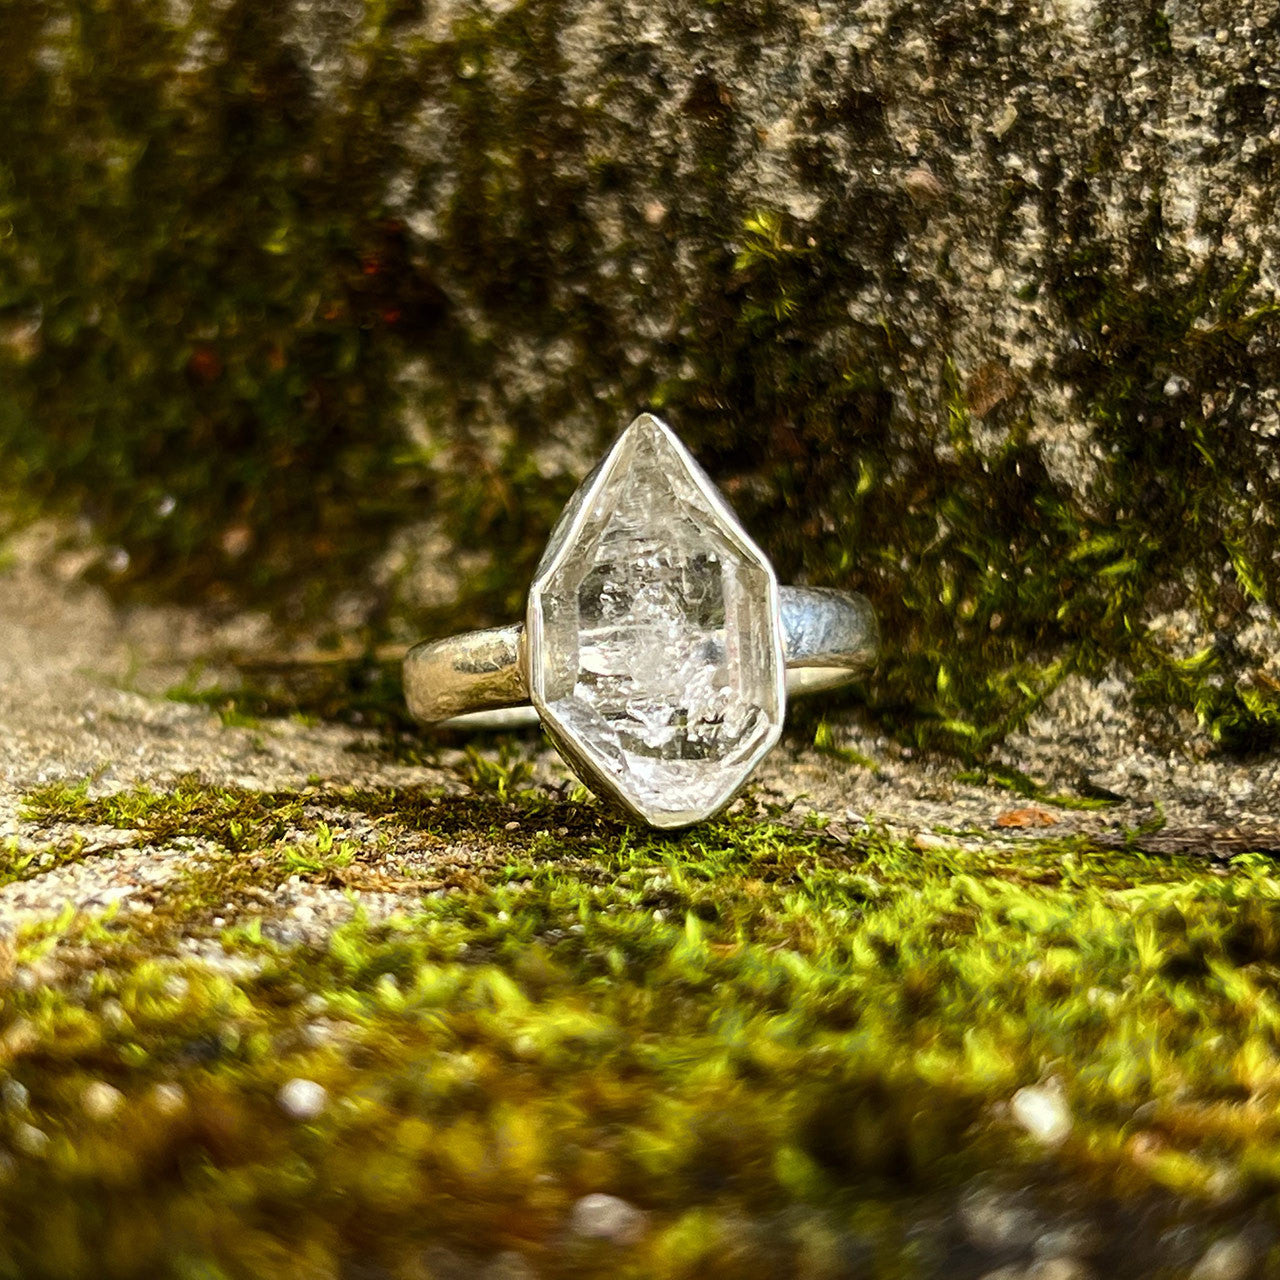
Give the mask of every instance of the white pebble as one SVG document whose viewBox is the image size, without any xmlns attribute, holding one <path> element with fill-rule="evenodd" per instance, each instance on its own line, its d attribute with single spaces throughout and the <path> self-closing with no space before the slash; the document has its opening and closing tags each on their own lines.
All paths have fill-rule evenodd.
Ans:
<svg viewBox="0 0 1280 1280">
<path fill-rule="evenodd" d="M 571 1211 L 570 1230 L 581 1238 L 608 1240 L 616 1244 L 634 1244 L 643 1236 L 647 1220 L 644 1212 L 618 1197 L 602 1193 L 591 1193 L 578 1200 Z"/>
<path fill-rule="evenodd" d="M 20 1123 L 13 1129 L 13 1136 L 14 1144 L 21 1150 L 30 1155 L 41 1155 L 46 1151 L 50 1143 L 48 1135 L 42 1130 L 35 1126 L 28 1123 Z"/>
<path fill-rule="evenodd" d="M 284 1084 L 278 1092 L 277 1101 L 282 1110 L 292 1118 L 301 1121 L 308 1121 L 317 1118 L 324 1110 L 328 1101 L 328 1094 L 324 1087 L 314 1081 L 298 1078 L 293 1078 Z"/>
<path fill-rule="evenodd" d="M 176 1116 L 186 1109 L 187 1095 L 182 1086 L 171 1082 L 160 1082 L 155 1085 L 150 1094 L 152 1106 L 161 1114 L 167 1116 Z"/>
<path fill-rule="evenodd" d="M 1057 1146 L 1065 1140 L 1072 1128 L 1072 1118 L 1066 1102 L 1058 1088 L 1046 1086 L 1029 1086 L 1021 1089 L 1013 1096 L 1010 1106 L 1013 1119 L 1038 1141 L 1047 1146 Z"/>
<path fill-rule="evenodd" d="M 121 1091 L 105 1081 L 93 1081 L 85 1087 L 81 1095 L 81 1105 L 86 1114 L 95 1121 L 106 1121 L 113 1117 L 123 1106 L 125 1098 Z"/>
<path fill-rule="evenodd" d="M 185 1001 L 190 992 L 190 980 L 182 974 L 170 974 L 165 980 L 163 987 L 164 995 L 169 998 L 176 1001 Z"/>
<path fill-rule="evenodd" d="M 1039 1220 L 1020 1197 L 978 1188 L 966 1195 L 960 1203 L 960 1216 L 968 1241 L 984 1251 L 999 1252 L 1025 1249 L 1033 1242 L 1040 1228 Z"/>
<path fill-rule="evenodd" d="M 29 1105 L 29 1092 L 25 1085 L 14 1079 L 8 1077 L 0 1085 L 0 1098 L 7 1107 L 13 1110 L 26 1110 Z"/>
<path fill-rule="evenodd" d="M 930 832 L 920 832 L 915 835 L 914 842 L 916 848 L 925 851 L 945 849 L 951 846 L 954 842 Z"/>
<path fill-rule="evenodd" d="M 1091 1273 L 1088 1267 L 1074 1257 L 1064 1255 L 1050 1258 L 1042 1258 L 1033 1263 L 1024 1273 L 1026 1280 L 1091 1280 Z"/>
<path fill-rule="evenodd" d="M 1191 1280 L 1244 1280 L 1252 1272 L 1256 1259 L 1256 1250 L 1248 1240 L 1239 1236 L 1217 1240 L 1209 1247 L 1191 1272 Z"/>
<path fill-rule="evenodd" d="M 513 1251 L 507 1251 L 494 1256 L 481 1273 L 481 1280 L 536 1280 L 535 1273 L 527 1262 L 520 1254 Z"/>
</svg>

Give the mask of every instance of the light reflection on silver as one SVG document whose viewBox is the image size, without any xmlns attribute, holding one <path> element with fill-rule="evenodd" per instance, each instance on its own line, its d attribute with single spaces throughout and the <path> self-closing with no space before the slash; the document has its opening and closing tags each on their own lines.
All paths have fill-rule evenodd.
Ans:
<svg viewBox="0 0 1280 1280">
<path fill-rule="evenodd" d="M 423 723 L 444 729 L 510 730 L 537 726 L 540 716 L 528 702 L 527 682 L 521 667 L 523 624 L 512 625 L 421 643 L 408 652 L 404 667 L 404 687 L 410 712 Z M 874 612 L 863 596 L 831 590 L 785 586 L 779 588 L 786 665 L 787 697 L 844 687 L 875 664 L 879 632 Z"/>
<path fill-rule="evenodd" d="M 538 725 L 538 713 L 530 704 L 520 659 L 524 622 L 425 642 L 412 648 L 404 661 L 404 692 L 411 713 L 425 725 L 462 730 L 514 730 Z M 848 685 L 875 664 L 879 638 L 875 614 L 864 596 L 801 586 L 780 587 L 783 635 L 787 662 L 787 699 Z"/>
</svg>

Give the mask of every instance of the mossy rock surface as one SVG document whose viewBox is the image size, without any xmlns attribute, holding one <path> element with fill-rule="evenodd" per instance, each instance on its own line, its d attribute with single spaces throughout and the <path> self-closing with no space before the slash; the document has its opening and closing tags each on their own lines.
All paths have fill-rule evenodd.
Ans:
<svg viewBox="0 0 1280 1280">
<path fill-rule="evenodd" d="M 513 615 L 558 506 L 608 438 L 645 406 L 671 418 L 789 578 L 867 591 L 893 643 L 869 696 L 880 722 L 905 737 L 983 757 L 1064 675 L 1121 669 L 1154 707 L 1192 712 L 1214 744 L 1241 752 L 1275 744 L 1277 385 L 1274 99 L 1263 86 L 1280 44 L 1275 5 L 1121 0 L 933 4 L 601 3 L 196 3 L 178 6 L 28 0 L 7 5 L 0 63 L 0 457 L 20 503 L 86 515 L 105 549 L 98 571 L 122 590 L 269 603 L 292 620 L 385 639 Z"/>
<path fill-rule="evenodd" d="M 123 827 L 147 842 L 201 839 L 205 854 L 134 909 L 29 926 L 11 957 L 5 1018 L 8 1172 L 2 1264 L 14 1275 L 436 1276 L 513 1266 L 526 1276 L 975 1275 L 1051 1248 L 1115 1277 L 1183 1274 L 1187 1254 L 1226 1234 L 1260 1264 L 1275 1237 L 1274 972 L 1280 939 L 1280 883 L 1264 858 L 1153 857 L 1084 840 L 1026 841 L 1013 850 L 908 847 L 873 830 L 836 842 L 822 830 L 739 818 L 680 839 L 656 838 L 530 791 L 465 800 L 418 789 L 261 794 L 186 782 L 167 792 L 127 791 L 95 801 L 78 789 L 46 788 L 27 799 L 34 821 Z M 327 885 L 375 891 L 349 923 L 317 929 Z M 375 825 L 348 840 L 353 817 Z"/>
<path fill-rule="evenodd" d="M 144 607 L 122 616 L 101 594 L 10 568 L 0 582 L 0 1186 L 0 1275 L 42 1280 L 215 1277 L 237 1280 L 616 1277 L 982 1277 L 1003 1266 L 1122 1277 L 1184 1277 L 1203 1259 L 1263 1276 L 1276 1270 L 1276 984 L 1280 928 L 1276 767 L 1206 758 L 1192 772 L 1147 749 L 1148 789 L 1119 801 L 1034 783 L 1026 773 L 961 771 L 955 761 L 921 760 L 886 734 L 791 734 L 728 816 L 670 837 L 635 828 L 593 802 L 534 736 L 460 747 L 412 734 L 352 678 L 345 708 L 330 679 L 324 718 L 230 688 L 233 670 L 189 665 L 219 649 L 200 615 Z M 1023 736 L 1021 763 L 1030 769 L 1039 739 Z"/>
</svg>

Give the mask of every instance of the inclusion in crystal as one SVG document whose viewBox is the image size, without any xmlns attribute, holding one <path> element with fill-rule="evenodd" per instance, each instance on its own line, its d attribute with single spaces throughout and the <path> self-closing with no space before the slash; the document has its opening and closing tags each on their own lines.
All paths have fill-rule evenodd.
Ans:
<svg viewBox="0 0 1280 1280">
<path fill-rule="evenodd" d="M 627 429 L 571 502 L 554 534 L 529 596 L 530 691 L 552 736 L 595 788 L 610 792 L 656 826 L 678 826 L 705 818 L 725 804 L 780 733 L 784 709 L 783 658 L 774 573 L 699 467 L 665 424 L 644 414 Z"/>
</svg>

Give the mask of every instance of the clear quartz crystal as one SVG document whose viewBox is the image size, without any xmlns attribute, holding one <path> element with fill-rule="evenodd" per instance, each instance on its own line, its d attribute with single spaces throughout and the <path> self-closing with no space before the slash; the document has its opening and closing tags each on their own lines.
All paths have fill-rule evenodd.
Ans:
<svg viewBox="0 0 1280 1280">
<path fill-rule="evenodd" d="M 678 825 L 713 813 L 737 789 L 762 752 L 775 742 L 782 722 L 782 655 L 772 571 L 669 429 L 647 414 L 631 425 L 567 510 L 530 594 L 532 646 L 531 683 L 551 732 L 608 778 L 625 799 L 658 825 Z"/>
</svg>

